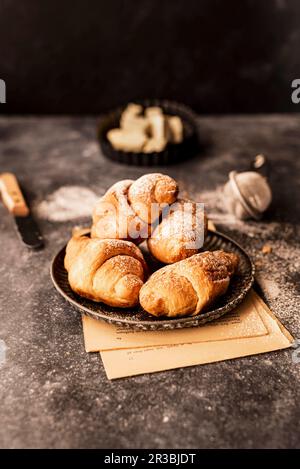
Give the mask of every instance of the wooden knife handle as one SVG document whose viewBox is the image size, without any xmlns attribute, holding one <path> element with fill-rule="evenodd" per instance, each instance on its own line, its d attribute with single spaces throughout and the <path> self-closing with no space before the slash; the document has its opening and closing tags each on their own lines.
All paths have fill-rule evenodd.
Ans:
<svg viewBox="0 0 300 469">
<path fill-rule="evenodd" d="M 14 174 L 10 173 L 2 173 L 0 176 L 0 191 L 2 198 L 4 204 L 7 208 L 13 215 L 18 216 L 24 217 L 29 215 L 29 209 L 26 203 L 17 180 Z"/>
</svg>

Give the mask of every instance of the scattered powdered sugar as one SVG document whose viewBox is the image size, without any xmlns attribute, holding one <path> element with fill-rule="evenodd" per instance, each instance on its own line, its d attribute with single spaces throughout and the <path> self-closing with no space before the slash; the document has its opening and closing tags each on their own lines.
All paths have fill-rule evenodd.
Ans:
<svg viewBox="0 0 300 469">
<path fill-rule="evenodd" d="M 84 158 L 88 158 L 93 156 L 98 153 L 98 145 L 95 143 L 89 143 L 86 148 L 83 150 L 82 155 Z"/>
<path fill-rule="evenodd" d="M 278 299 L 277 298 L 280 294 L 280 286 L 278 282 L 272 278 L 266 278 L 265 274 L 261 273 L 263 272 L 259 272 L 256 274 L 256 278 L 262 288 L 268 295 L 270 299 L 274 300 Z"/>
<path fill-rule="evenodd" d="M 196 202 L 200 202 L 205 204 L 206 209 L 209 211 L 215 211 L 220 212 L 226 214 L 227 210 L 225 205 L 223 189 L 223 186 L 217 186 L 215 190 L 204 191 L 199 193 L 193 194 L 193 198 Z"/>
<path fill-rule="evenodd" d="M 94 192 L 87 188 L 79 186 L 62 186 L 50 195 L 43 201 L 38 204 L 35 208 L 38 217 L 55 222 L 63 222 L 91 216 L 94 207 L 99 198 Z"/>
</svg>

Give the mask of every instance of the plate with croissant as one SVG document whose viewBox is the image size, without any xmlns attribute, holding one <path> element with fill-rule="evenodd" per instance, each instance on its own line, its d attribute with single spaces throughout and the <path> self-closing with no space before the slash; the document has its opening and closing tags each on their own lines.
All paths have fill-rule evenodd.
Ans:
<svg viewBox="0 0 300 469">
<path fill-rule="evenodd" d="M 55 257 L 51 266 L 51 278 L 58 292 L 78 310 L 95 318 L 119 325 L 146 330 L 169 329 L 197 326 L 216 319 L 229 312 L 242 302 L 254 282 L 254 266 L 246 252 L 234 241 L 225 235 L 207 228 L 207 217 L 204 210 L 199 210 L 196 202 L 180 198 L 177 182 L 169 176 L 157 172 L 143 176 L 135 181 L 130 180 L 120 181 L 113 185 L 98 202 L 93 212 L 92 227 L 88 230 L 76 230 L 67 244 Z"/>
</svg>

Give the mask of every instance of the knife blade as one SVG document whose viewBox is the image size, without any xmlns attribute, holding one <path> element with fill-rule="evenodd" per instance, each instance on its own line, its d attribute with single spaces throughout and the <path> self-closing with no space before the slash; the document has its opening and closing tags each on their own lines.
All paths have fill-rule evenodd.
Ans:
<svg viewBox="0 0 300 469">
<path fill-rule="evenodd" d="M 21 190 L 16 177 L 13 173 L 2 173 L 0 176 L 0 191 L 3 203 L 14 217 L 17 229 L 18 232 L 23 243 L 30 249 L 38 249 L 44 246 L 43 238 L 36 223 L 33 218 Z"/>
</svg>

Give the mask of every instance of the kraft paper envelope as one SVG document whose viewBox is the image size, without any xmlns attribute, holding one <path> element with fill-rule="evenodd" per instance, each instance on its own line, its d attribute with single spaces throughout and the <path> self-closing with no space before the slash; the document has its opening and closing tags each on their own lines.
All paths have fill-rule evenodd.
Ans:
<svg viewBox="0 0 300 469">
<path fill-rule="evenodd" d="M 141 374 L 161 371 L 171 369 L 220 361 L 287 348 L 293 343 L 293 338 L 290 334 L 277 319 L 257 294 L 253 291 L 251 294 L 253 305 L 260 319 L 267 329 L 267 333 L 262 335 L 233 338 L 228 338 L 220 341 L 218 335 L 215 336 L 216 340 L 201 342 L 151 347 L 104 351 L 100 352 L 101 356 L 106 372 L 108 378 L 112 379 Z M 201 330 L 208 326 L 198 328 Z M 215 333 L 218 329 L 216 325 Z M 183 335 L 186 331 L 182 330 Z"/>
<path fill-rule="evenodd" d="M 253 296 L 251 293 L 239 308 L 216 321 L 201 327 L 194 327 L 183 329 L 164 331 L 147 331 L 135 330 L 120 327 L 97 320 L 84 315 L 82 316 L 85 347 L 87 352 L 132 348 L 190 343 L 214 341 L 220 340 L 262 336 L 268 334 L 268 331 L 257 311 L 253 302 Z"/>
</svg>

